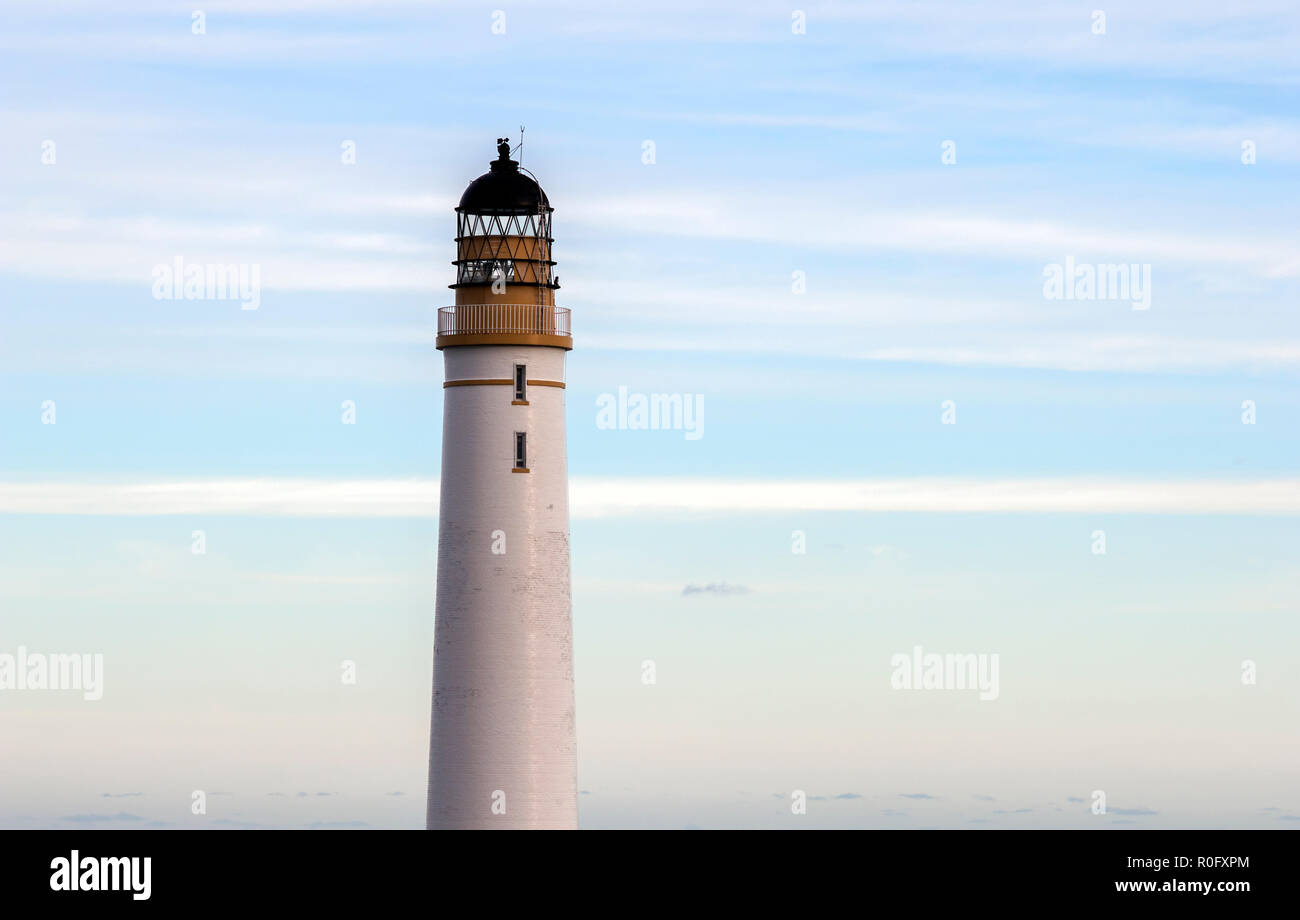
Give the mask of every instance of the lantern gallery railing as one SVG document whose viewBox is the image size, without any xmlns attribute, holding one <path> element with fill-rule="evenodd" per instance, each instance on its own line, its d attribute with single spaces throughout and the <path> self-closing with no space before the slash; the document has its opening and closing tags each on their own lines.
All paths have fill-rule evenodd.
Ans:
<svg viewBox="0 0 1300 920">
<path fill-rule="evenodd" d="M 441 307 L 438 312 L 438 337 L 461 335 L 491 335 L 498 334 L 537 335 L 571 337 L 570 309 L 549 305 L 502 303 L 466 304 Z"/>
</svg>

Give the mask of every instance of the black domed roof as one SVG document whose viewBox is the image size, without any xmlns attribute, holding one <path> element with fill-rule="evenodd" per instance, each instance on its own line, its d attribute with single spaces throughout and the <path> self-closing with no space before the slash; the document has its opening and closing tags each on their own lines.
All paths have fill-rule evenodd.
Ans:
<svg viewBox="0 0 1300 920">
<path fill-rule="evenodd" d="M 539 209 L 552 210 L 545 194 L 536 180 L 520 171 L 518 162 L 508 158 L 509 144 L 499 144 L 500 158 L 491 162 L 489 171 L 471 182 L 460 199 L 457 210 L 471 213 L 520 214 L 537 213 Z"/>
</svg>

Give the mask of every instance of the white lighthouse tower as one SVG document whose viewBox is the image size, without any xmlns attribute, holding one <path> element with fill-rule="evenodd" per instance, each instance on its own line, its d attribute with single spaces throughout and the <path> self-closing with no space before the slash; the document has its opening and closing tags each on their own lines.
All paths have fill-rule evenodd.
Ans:
<svg viewBox="0 0 1300 920">
<path fill-rule="evenodd" d="M 575 828 L 577 824 L 576 752 L 571 620 L 568 495 L 565 424 L 565 355 L 572 346 L 568 309 L 555 306 L 550 206 L 538 182 L 511 160 L 508 139 L 498 139 L 498 160 L 466 189 L 457 207 L 455 305 L 439 309 L 437 347 L 444 355 L 444 412 L 427 826 L 431 828 Z"/>
</svg>

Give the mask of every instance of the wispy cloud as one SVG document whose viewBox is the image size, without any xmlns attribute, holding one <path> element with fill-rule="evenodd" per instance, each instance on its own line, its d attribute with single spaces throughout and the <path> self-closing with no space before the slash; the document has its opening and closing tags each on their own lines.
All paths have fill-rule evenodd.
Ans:
<svg viewBox="0 0 1300 920">
<path fill-rule="evenodd" d="M 669 478 L 576 478 L 571 485 L 571 512 L 576 519 L 641 515 L 781 513 L 795 511 L 860 511 L 934 513 L 1111 513 L 1300 515 L 1300 480 L 1292 478 L 1233 479 L 1003 478 L 918 477 L 903 479 L 867 479 L 815 481 Z M 425 517 L 437 515 L 439 483 L 430 479 L 313 480 L 305 479 L 214 479 L 139 482 L 0 481 L 0 513 L 145 516 L 205 513 L 262 516 Z M 682 593 L 729 593 L 721 586 L 688 585 Z"/>
<path fill-rule="evenodd" d="M 722 582 L 702 585 L 690 584 L 686 585 L 681 592 L 683 596 L 702 595 L 725 596 L 742 595 L 750 593 L 749 588 L 741 585 L 733 585 Z"/>
<path fill-rule="evenodd" d="M 1245 0 L 1230 4 L 1194 0 L 1140 4 L 1114 12 L 1124 25 L 1103 36 L 1090 35 L 1088 10 L 1071 5 L 1015 0 L 975 8 L 932 0 L 871 4 L 807 3 L 808 35 L 798 40 L 818 42 L 833 34 L 853 36 L 860 52 L 877 61 L 969 59 L 1009 67 L 1026 61 L 1039 70 L 1083 70 L 1090 73 L 1147 73 L 1209 75 L 1238 80 L 1283 79 L 1293 71 L 1294 30 L 1275 3 Z M 7 30 L 0 46 L 14 51 L 57 52 L 99 58 L 199 61 L 278 60 L 415 59 L 431 50 L 456 62 L 481 49 L 488 34 L 486 14 L 405 0 L 382 0 L 360 4 L 337 0 L 214 0 L 204 5 L 214 23 L 201 45 L 188 33 L 188 13 L 160 0 L 133 0 L 113 6 L 116 16 L 137 18 L 139 28 L 112 36 L 86 31 L 53 36 L 35 27 Z M 627 46 L 666 42 L 753 45 L 769 53 L 792 42 L 788 26 L 789 9 L 732 0 L 703 6 L 676 0 L 645 6 L 611 7 L 593 0 L 552 0 L 547 17 L 528 17 L 526 34 L 533 42 L 562 43 L 577 38 Z M 31 10 L 15 11 L 15 20 L 36 25 L 51 14 L 34 4 Z M 99 6 L 84 0 L 58 4 L 65 17 L 69 8 L 98 12 Z M 160 26 L 158 14 L 171 10 L 178 27 Z M 449 18 L 463 28 L 447 29 Z M 467 38 L 465 24 L 476 26 Z"/>
</svg>

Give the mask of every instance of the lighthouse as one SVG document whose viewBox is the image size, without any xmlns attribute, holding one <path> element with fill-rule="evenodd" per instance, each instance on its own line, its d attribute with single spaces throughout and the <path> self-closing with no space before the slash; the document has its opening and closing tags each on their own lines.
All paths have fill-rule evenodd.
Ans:
<svg viewBox="0 0 1300 920">
<path fill-rule="evenodd" d="M 445 379 L 427 825 L 431 829 L 556 829 L 577 827 L 576 743 L 572 653 L 568 495 L 565 422 L 565 358 L 572 345 L 569 310 L 554 304 L 558 284 L 552 257 L 551 206 L 538 181 L 512 158 L 508 139 L 502 138 L 488 172 L 468 184 L 457 207 L 454 305 L 439 308 L 436 346 L 443 354 Z"/>
</svg>

